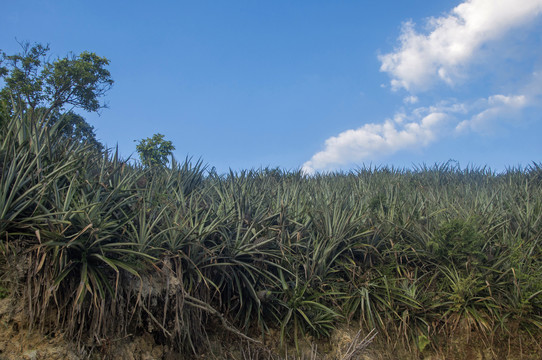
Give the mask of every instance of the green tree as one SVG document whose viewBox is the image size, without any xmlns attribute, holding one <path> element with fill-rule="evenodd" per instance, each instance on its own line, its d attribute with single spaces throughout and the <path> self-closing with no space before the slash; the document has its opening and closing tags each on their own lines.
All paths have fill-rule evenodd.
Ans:
<svg viewBox="0 0 542 360">
<path fill-rule="evenodd" d="M 89 52 L 83 52 L 78 55 L 71 54 L 53 61 L 48 60 L 49 46 L 38 44 L 21 43 L 22 52 L 10 56 L 0 51 L 0 77 L 3 81 L 4 85 L 0 92 L 0 113 L 4 119 L 10 114 L 23 111 L 34 123 L 47 122 L 49 126 L 61 121 L 61 131 L 62 137 L 75 139 L 82 142 L 91 142 L 99 151 L 103 147 L 96 139 L 93 128 L 83 117 L 73 112 L 72 108 L 79 108 L 89 112 L 96 112 L 107 106 L 98 100 L 114 85 L 110 73 L 106 68 L 109 64 L 109 60 Z"/>
<path fill-rule="evenodd" d="M 103 145 L 96 138 L 94 127 L 87 122 L 82 116 L 71 111 L 63 113 L 56 111 L 51 114 L 49 122 L 51 126 L 58 123 L 59 127 L 58 132 L 63 139 L 75 141 L 89 145 L 95 150 L 99 152 L 103 151 Z"/>
<path fill-rule="evenodd" d="M 110 73 L 105 67 L 110 64 L 108 59 L 86 51 L 78 55 L 70 54 L 63 58 L 59 58 L 52 62 L 46 59 L 50 47 L 38 44 L 32 46 L 28 43 L 21 44 L 23 50 L 20 54 L 8 55 L 2 54 L 3 60 L 0 64 L 0 75 L 4 77 L 5 86 L 2 90 L 2 97 L 16 106 L 23 106 L 32 110 L 41 109 L 45 111 L 45 116 L 68 105 L 91 112 L 95 112 L 104 107 L 98 100 L 114 85 Z"/>
<path fill-rule="evenodd" d="M 137 151 L 143 164 L 150 167 L 159 166 L 163 167 L 167 165 L 168 161 L 168 156 L 172 155 L 172 153 L 175 148 L 171 141 L 164 140 L 164 135 L 157 133 L 159 134 L 154 134 L 152 138 L 141 139 L 136 147 Z"/>
</svg>

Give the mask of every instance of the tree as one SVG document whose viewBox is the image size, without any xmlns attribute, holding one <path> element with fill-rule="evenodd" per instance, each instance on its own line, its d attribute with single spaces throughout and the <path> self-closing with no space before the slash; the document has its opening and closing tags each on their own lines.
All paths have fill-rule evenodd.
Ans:
<svg viewBox="0 0 542 360">
<path fill-rule="evenodd" d="M 93 127 L 87 123 L 83 117 L 73 112 L 71 108 L 80 108 L 89 112 L 97 112 L 106 106 L 99 102 L 100 97 L 104 96 L 113 84 L 110 73 L 105 67 L 110 64 L 108 59 L 89 52 L 83 52 L 78 55 L 70 54 L 63 58 L 59 58 L 51 62 L 48 58 L 49 46 L 38 44 L 21 43 L 22 52 L 14 55 L 6 55 L 0 51 L 0 77 L 4 82 L 4 86 L 0 91 L 0 115 L 5 118 L 16 113 L 25 113 L 28 118 L 36 124 L 46 123 L 50 126 L 61 121 L 61 137 L 75 139 L 82 142 L 90 143 L 98 150 L 102 150 L 103 146 L 96 140 Z"/>
<path fill-rule="evenodd" d="M 31 46 L 28 42 L 22 45 L 22 53 L 8 56 L 2 53 L 3 60 L 0 64 L 0 76 L 3 76 L 6 85 L 2 91 L 2 97 L 17 107 L 24 107 L 34 111 L 39 108 L 45 111 L 41 115 L 47 117 L 52 111 L 63 109 L 67 104 L 91 112 L 95 112 L 106 106 L 98 101 L 109 90 L 113 84 L 110 73 L 106 68 L 110 61 L 104 57 L 99 57 L 95 53 L 83 52 L 78 55 L 71 54 L 51 62 L 46 59 L 50 47 L 37 44 Z"/>
<path fill-rule="evenodd" d="M 51 126 L 58 123 L 58 133 L 63 139 L 75 141 L 92 146 L 90 147 L 98 152 L 103 151 L 103 145 L 96 138 L 94 127 L 87 122 L 82 116 L 71 111 L 62 114 L 56 110 L 51 116 L 49 122 Z"/>
<path fill-rule="evenodd" d="M 168 161 L 168 156 L 172 155 L 172 151 L 176 150 L 171 141 L 164 140 L 164 135 L 157 133 L 159 134 L 154 134 L 152 138 L 141 139 L 136 147 L 137 151 L 143 164 L 144 165 L 150 167 L 159 166 L 163 167 L 167 165 Z"/>
</svg>

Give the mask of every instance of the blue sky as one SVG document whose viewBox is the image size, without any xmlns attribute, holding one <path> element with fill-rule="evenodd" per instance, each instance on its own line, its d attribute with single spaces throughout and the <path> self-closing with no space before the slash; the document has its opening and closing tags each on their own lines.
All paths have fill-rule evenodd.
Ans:
<svg viewBox="0 0 542 360">
<path fill-rule="evenodd" d="M 542 123 L 542 0 L 508 0 L 432 1 L 428 0 L 334 1 L 30 1 L 4 3 L 0 15 L 0 49 L 9 54 L 20 51 L 16 40 L 49 43 L 54 57 L 88 50 L 108 58 L 115 85 L 104 99 L 110 106 L 99 115 L 82 113 L 96 129 L 98 138 L 109 146 L 118 145 L 123 156 L 135 155 L 135 141 L 161 132 L 176 145 L 175 156 L 199 158 L 220 172 L 263 167 L 302 168 L 307 172 L 354 169 L 365 164 L 403 167 L 455 160 L 462 165 L 489 166 L 499 172 L 507 167 L 540 162 Z"/>
</svg>

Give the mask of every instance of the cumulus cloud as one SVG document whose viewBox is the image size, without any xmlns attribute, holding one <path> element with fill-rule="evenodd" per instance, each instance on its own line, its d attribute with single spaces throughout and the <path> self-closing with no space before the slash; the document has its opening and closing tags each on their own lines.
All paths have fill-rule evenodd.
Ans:
<svg viewBox="0 0 542 360">
<path fill-rule="evenodd" d="M 389 73 L 392 78 L 391 83 L 392 89 L 425 90 L 438 78 L 448 84 L 453 84 L 455 79 L 460 75 L 460 71 L 471 61 L 479 49 L 484 45 L 499 38 L 514 28 L 520 27 L 542 13 L 542 0 L 468 0 L 454 8 L 450 13 L 444 16 L 430 19 L 428 24 L 429 30 L 427 34 L 420 33 L 415 30 L 414 23 L 410 22 L 403 24 L 399 48 L 394 52 L 380 56 L 381 66 L 381 71 Z"/>
<path fill-rule="evenodd" d="M 460 134 L 472 131 L 472 132 L 485 133 L 492 132 L 492 130 L 500 119 L 521 119 L 521 110 L 530 107 L 541 106 L 542 102 L 542 71 L 534 71 L 531 75 L 531 79 L 515 94 L 506 95 L 500 94 L 493 95 L 479 100 L 470 105 L 467 113 L 471 116 L 461 121 L 456 125 L 455 130 L 456 134 Z"/>
<path fill-rule="evenodd" d="M 303 165 L 303 171 L 308 174 L 312 174 L 317 170 L 327 169 L 353 162 L 360 162 L 378 156 L 391 154 L 405 148 L 422 147 L 428 145 L 436 139 L 439 131 L 446 119 L 446 114 L 438 112 L 432 112 L 418 120 L 405 122 L 405 114 L 397 114 L 393 120 L 387 120 L 382 124 L 367 124 L 355 130 L 348 130 L 326 140 L 324 150 L 316 154 Z"/>
<path fill-rule="evenodd" d="M 393 90 L 404 88 L 411 93 L 402 99 L 406 107 L 418 105 L 407 114 L 404 109 L 397 112 L 392 119 L 363 125 L 357 129 L 347 130 L 326 140 L 324 148 L 303 165 L 303 171 L 308 174 L 321 170 L 335 170 L 348 164 L 372 161 L 402 151 L 425 148 L 440 139 L 469 132 L 492 133 L 502 121 L 520 118 L 523 108 L 542 105 L 542 70 L 534 71 L 514 84 L 500 84 L 499 93 L 488 96 L 491 92 L 479 94 L 475 99 L 444 99 L 431 106 L 419 106 L 420 98 L 414 94 L 426 90 L 437 80 L 452 85 L 461 77 L 468 79 L 468 66 L 476 58 L 481 49 L 502 38 L 510 31 L 523 25 L 542 13 L 542 0 L 467 0 L 442 17 L 430 19 L 427 34 L 418 33 L 411 22 L 405 23 L 400 38 L 400 46 L 395 52 L 381 56 L 381 70 L 391 75 L 391 86 Z M 540 67 L 539 60 L 531 59 L 533 67 Z"/>
<path fill-rule="evenodd" d="M 478 102 L 478 104 L 483 103 L 484 109 L 474 114 L 470 119 L 461 121 L 455 128 L 457 133 L 462 133 L 468 131 L 485 132 L 490 131 L 494 125 L 492 121 L 497 118 L 507 117 L 516 113 L 523 108 L 528 105 L 528 98 L 524 95 L 511 95 L 507 96 L 498 94 Z"/>
<path fill-rule="evenodd" d="M 414 108 L 410 114 L 400 113 L 382 123 L 376 123 L 366 124 L 358 129 L 345 131 L 326 140 L 324 150 L 317 153 L 303 165 L 303 171 L 307 174 L 312 174 L 319 170 L 332 170 L 343 165 L 368 161 L 384 156 L 388 156 L 400 151 L 408 151 L 413 149 L 426 147 L 441 138 L 454 134 L 459 135 L 469 131 L 481 133 L 491 132 L 497 122 L 504 118 L 510 118 L 527 106 L 531 105 L 540 92 L 533 92 L 528 95 L 506 95 L 498 94 L 466 103 L 444 101 L 432 106 Z"/>
</svg>

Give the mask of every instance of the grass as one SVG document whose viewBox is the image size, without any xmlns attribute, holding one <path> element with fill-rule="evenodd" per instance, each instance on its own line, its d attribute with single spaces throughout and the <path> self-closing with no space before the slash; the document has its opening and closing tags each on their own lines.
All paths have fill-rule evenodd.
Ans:
<svg viewBox="0 0 542 360">
<path fill-rule="evenodd" d="M 197 353 L 206 347 L 206 331 L 216 324 L 235 336 L 257 344 L 273 329 L 279 331 L 283 347 L 307 337 L 326 338 L 342 323 L 355 323 L 368 333 L 373 329 L 391 344 L 401 342 L 416 352 L 438 347 L 437 338 L 463 327 L 475 330 L 489 342 L 497 335 L 512 338 L 518 328 L 538 337 L 542 333 L 542 166 L 536 163 L 524 169 L 516 168 L 497 174 L 486 168 L 460 168 L 453 163 L 419 167 L 412 170 L 384 167 L 306 177 L 301 172 L 266 169 L 217 174 L 196 161 L 173 162 L 171 168 L 146 168 L 120 159 L 116 152 L 96 153 L 84 144 L 62 140 L 44 118 L 36 125 L 21 111 L 0 123 L 0 234 L 3 264 L 27 264 L 22 274 L 5 290 L 26 303 L 28 322 L 46 332 L 63 333 L 85 346 L 99 346 L 101 341 L 144 331 L 181 351 Z M 11 269 L 4 265 L 4 279 Z"/>
</svg>

